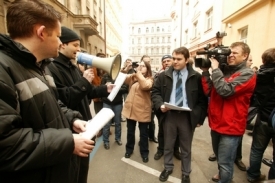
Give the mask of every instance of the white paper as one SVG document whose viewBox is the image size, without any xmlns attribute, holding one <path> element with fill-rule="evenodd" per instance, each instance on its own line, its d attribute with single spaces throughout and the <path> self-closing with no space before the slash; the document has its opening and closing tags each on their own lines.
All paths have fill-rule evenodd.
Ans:
<svg viewBox="0 0 275 183">
<path fill-rule="evenodd" d="M 165 107 L 170 108 L 172 110 L 189 111 L 190 111 L 192 110 L 188 107 L 179 107 L 175 105 L 165 102 L 165 104 L 164 102 Z"/>
<path fill-rule="evenodd" d="M 116 96 L 124 82 L 127 76 L 128 75 L 120 72 L 117 77 L 114 84 L 115 86 L 112 90 L 108 97 L 107 97 L 110 101 L 114 101 L 113 100 Z"/>
<path fill-rule="evenodd" d="M 86 131 L 81 133 L 82 136 L 86 138 L 91 139 L 97 134 L 99 130 L 103 128 L 114 116 L 115 115 L 113 111 L 111 109 L 107 108 L 102 108 L 95 116 L 95 117 L 88 121 L 88 124 L 86 126 Z"/>
</svg>

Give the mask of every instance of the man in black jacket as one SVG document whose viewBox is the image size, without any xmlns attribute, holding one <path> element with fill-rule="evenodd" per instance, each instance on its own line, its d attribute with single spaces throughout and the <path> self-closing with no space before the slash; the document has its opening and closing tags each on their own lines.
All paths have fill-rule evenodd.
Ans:
<svg viewBox="0 0 275 183">
<path fill-rule="evenodd" d="M 76 182 L 78 174 L 74 163 L 78 160 L 77 156 L 87 157 L 93 148 L 93 141 L 85 139 L 76 133 L 72 134 L 71 128 L 78 133 L 84 131 L 86 122 L 78 120 L 81 116 L 78 112 L 72 111 L 64 107 L 60 108 L 57 98 L 57 94 L 53 79 L 46 68 L 47 62 L 46 58 L 49 58 L 58 56 L 58 49 L 61 43 L 59 37 L 61 33 L 61 14 L 51 6 L 39 0 L 31 0 L 27 1 L 16 1 L 10 5 L 7 11 L 7 28 L 10 36 L 0 34 L 0 147 L 0 174 L 1 182 L 12 183 L 16 182 L 27 183 L 72 183 Z"/>
<path fill-rule="evenodd" d="M 61 29 L 61 35 L 60 39 L 62 43 L 59 52 L 59 56 L 48 66 L 53 76 L 59 95 L 60 100 L 66 105 L 70 108 L 79 111 L 83 117 L 84 120 L 90 120 L 92 117 L 89 105 L 89 99 L 108 96 L 108 94 L 112 89 L 113 85 L 104 85 L 97 87 L 95 87 L 91 84 L 94 77 L 92 69 L 88 69 L 83 72 L 83 77 L 80 73 L 77 67 L 73 61 L 75 60 L 77 52 L 81 51 L 80 50 L 80 39 L 78 35 L 72 30 L 68 28 L 63 26 Z M 79 183 L 86 183 L 88 174 L 89 162 L 89 158 L 87 157 L 81 159 L 80 166 L 80 170 Z"/>
<path fill-rule="evenodd" d="M 193 70 L 192 66 L 187 63 L 190 56 L 188 49 L 184 47 L 180 47 L 173 51 L 173 66 L 159 75 L 157 80 L 155 80 L 152 90 L 152 99 L 156 113 L 159 113 L 160 119 L 163 123 L 164 127 L 164 170 L 160 175 L 159 180 L 165 182 L 173 171 L 174 166 L 173 161 L 174 144 L 178 134 L 179 136 L 181 155 L 182 183 L 190 183 L 190 179 L 189 175 L 191 171 L 191 148 L 193 136 L 195 128 L 203 124 L 207 113 L 207 97 L 204 95 L 201 80 L 201 75 L 197 72 Z M 181 107 L 190 108 L 192 111 L 172 110 L 163 103 L 166 102 Z"/>
</svg>

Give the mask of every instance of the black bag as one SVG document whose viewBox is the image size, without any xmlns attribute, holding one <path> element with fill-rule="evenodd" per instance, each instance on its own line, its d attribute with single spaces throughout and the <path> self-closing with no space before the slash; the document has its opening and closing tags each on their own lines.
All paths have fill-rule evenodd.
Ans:
<svg viewBox="0 0 275 183">
<path fill-rule="evenodd" d="M 258 115 L 258 108 L 256 107 L 249 107 L 248 111 L 247 120 L 247 125 L 249 125 L 254 126 L 256 122 L 257 118 L 259 118 Z"/>
</svg>

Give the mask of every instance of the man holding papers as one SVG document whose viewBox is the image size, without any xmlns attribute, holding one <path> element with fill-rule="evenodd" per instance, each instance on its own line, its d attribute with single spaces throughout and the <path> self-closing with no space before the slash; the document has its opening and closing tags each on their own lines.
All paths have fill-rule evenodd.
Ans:
<svg viewBox="0 0 275 183">
<path fill-rule="evenodd" d="M 177 135 L 179 135 L 182 165 L 182 183 L 189 183 L 190 181 L 189 175 L 191 171 L 191 145 L 195 128 L 203 124 L 205 118 L 207 113 L 207 97 L 204 95 L 201 82 L 201 75 L 193 69 L 191 65 L 187 62 L 190 56 L 188 49 L 184 47 L 180 47 L 173 51 L 173 65 L 167 70 L 161 73 L 155 81 L 152 90 L 152 100 L 155 110 L 159 115 L 164 124 L 164 170 L 160 175 L 159 180 L 163 182 L 167 180 L 169 176 L 173 171 L 174 166 L 173 161 L 173 157 L 174 145 Z M 168 108 L 169 105 L 175 105 L 174 109 Z M 180 107 L 182 108 L 179 110 L 174 110 Z"/>
</svg>

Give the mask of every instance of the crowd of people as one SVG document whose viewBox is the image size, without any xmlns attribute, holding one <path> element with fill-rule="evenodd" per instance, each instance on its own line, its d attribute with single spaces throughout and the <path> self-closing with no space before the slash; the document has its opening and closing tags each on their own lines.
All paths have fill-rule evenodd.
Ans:
<svg viewBox="0 0 275 183">
<path fill-rule="evenodd" d="M 96 138 L 88 139 L 81 136 L 81 132 L 85 132 L 87 123 L 92 117 L 89 105 L 93 101 L 96 114 L 103 108 L 111 108 L 115 115 L 96 136 L 103 136 L 103 145 L 106 150 L 110 149 L 110 124 L 114 123 L 115 130 L 114 139 L 118 146 L 124 145 L 121 139 L 122 133 L 121 126 L 122 116 L 126 118 L 127 127 L 124 158 L 131 158 L 137 140 L 141 159 L 146 164 L 149 160 L 149 141 L 159 143 L 153 159 L 158 160 L 163 157 L 163 170 L 159 176 L 159 180 L 163 182 L 167 181 L 174 168 L 173 157 L 181 161 L 181 169 L 182 183 L 190 183 L 192 144 L 195 129 L 200 127 L 208 116 L 213 153 L 208 159 L 212 161 L 217 161 L 218 173 L 212 177 L 213 181 L 221 183 L 229 183 L 233 180 L 234 162 L 241 170 L 246 171 L 248 182 L 255 182 L 265 180 L 266 176 L 261 173 L 261 164 L 265 150 L 271 139 L 273 144 L 273 153 L 275 153 L 275 132 L 269 117 L 275 106 L 275 48 L 270 48 L 262 53 L 262 64 L 259 70 L 256 66 L 251 69 L 252 57 L 249 46 L 242 42 L 235 42 L 230 45 L 231 52 L 228 57 L 226 66 L 221 68 L 216 57 L 210 57 L 211 67 L 207 68 L 200 68 L 202 73 L 195 71 L 193 61 L 187 48 L 181 47 L 174 49 L 171 55 L 163 55 L 161 61 L 162 67 L 159 72 L 153 75 L 150 63 L 151 59 L 148 55 L 144 55 L 136 65 L 128 57 L 120 72 L 127 74 L 126 78 L 114 100 L 110 101 L 107 97 L 114 87 L 115 79 L 99 68 L 88 68 L 84 65 L 75 63 L 76 56 L 80 49 L 80 38 L 77 33 L 67 27 L 61 26 L 62 18 L 61 14 L 48 4 L 40 0 L 16 1 L 10 5 L 7 11 L 7 26 L 9 35 L 0 35 L 0 169 L 0 178 L 6 182 L 15 182 L 86 183 L 89 169 L 89 155 L 95 146 Z M 248 109 L 250 106 L 258 108 L 258 119 L 254 125 L 248 168 L 242 161 L 242 137 L 246 130 Z M 269 165 L 268 180 L 275 179 L 275 164 L 271 159 Z M 137 123 L 139 130 L 139 139 L 134 138 Z M 155 132 L 155 115 L 158 123 L 158 132 Z M 97 53 L 97 57 L 106 57 L 105 53 Z"/>
</svg>

